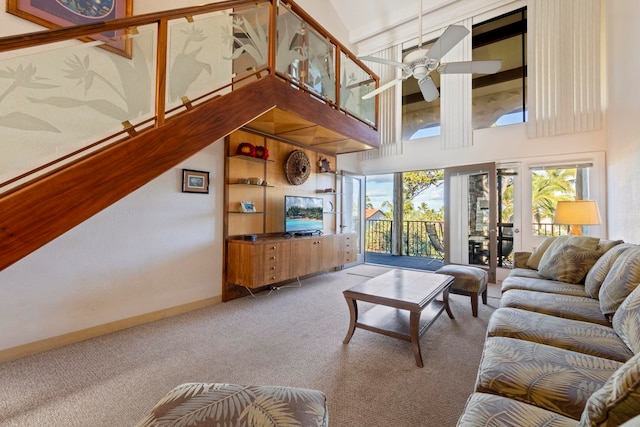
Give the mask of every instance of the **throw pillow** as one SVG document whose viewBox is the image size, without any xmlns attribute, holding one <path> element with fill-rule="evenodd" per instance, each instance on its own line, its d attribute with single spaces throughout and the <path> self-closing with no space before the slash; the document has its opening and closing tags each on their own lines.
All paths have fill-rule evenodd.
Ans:
<svg viewBox="0 0 640 427">
<path fill-rule="evenodd" d="M 549 258 L 553 257 L 556 252 L 566 245 L 572 245 L 595 251 L 597 250 L 600 241 L 599 238 L 584 236 L 565 235 L 561 236 L 558 236 L 549 246 L 540 259 L 540 265 L 544 264 Z"/>
<path fill-rule="evenodd" d="M 616 371 L 612 375 L 601 388 L 597 390 L 591 395 L 586 404 L 581 418 L 580 425 L 591 426 L 619 426 L 640 414 L 640 353 L 635 355 Z"/>
<path fill-rule="evenodd" d="M 636 287 L 640 281 L 640 246 L 634 245 L 620 254 L 605 277 L 599 292 L 600 307 L 604 315 L 609 316 L 613 314 L 624 300 Z"/>
<path fill-rule="evenodd" d="M 635 353 L 640 353 L 640 286 L 638 286 L 622 303 L 614 315 L 612 325 L 614 330 L 627 346 Z"/>
<path fill-rule="evenodd" d="M 616 246 L 604 253 L 588 273 L 585 279 L 585 293 L 592 298 L 598 299 L 601 286 L 607 274 L 620 255 L 627 249 L 633 246 L 632 244 L 621 244 Z"/>
<path fill-rule="evenodd" d="M 539 274 L 546 278 L 550 279 L 574 284 L 581 283 L 587 274 L 587 273 L 600 257 L 602 253 L 595 250 L 586 249 L 572 245 L 565 245 L 555 251 L 552 256 L 541 261 L 539 268 Z"/>
<path fill-rule="evenodd" d="M 624 241 L 622 240 L 610 240 L 600 239 L 598 250 L 603 253 L 605 253 L 612 248 L 616 246 L 624 243 Z"/>
<path fill-rule="evenodd" d="M 556 236 L 551 236 L 543 240 L 541 244 L 536 247 L 530 255 L 526 263 L 527 267 L 536 270 L 538 270 L 541 257 L 547 249 L 556 238 Z"/>
</svg>

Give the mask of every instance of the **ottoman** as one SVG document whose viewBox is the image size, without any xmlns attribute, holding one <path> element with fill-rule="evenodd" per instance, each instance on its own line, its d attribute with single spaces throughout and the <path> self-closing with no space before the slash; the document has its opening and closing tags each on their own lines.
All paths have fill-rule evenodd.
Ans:
<svg viewBox="0 0 640 427">
<path fill-rule="evenodd" d="M 466 295 L 471 297 L 471 304 L 473 317 L 477 317 L 478 309 L 478 296 L 482 295 L 483 304 L 487 305 L 487 291 L 488 273 L 483 269 L 465 265 L 460 265 L 450 264 L 442 267 L 434 272 L 436 273 L 449 275 L 455 278 L 450 290 L 450 293 Z"/>
<path fill-rule="evenodd" d="M 166 394 L 155 406 L 145 418 L 138 422 L 137 427 L 180 426 L 184 427 L 195 426 L 253 426 L 254 425 L 328 427 L 328 416 L 325 393 L 316 390 L 279 386 L 249 386 L 221 383 L 186 383 L 175 388 Z"/>
</svg>

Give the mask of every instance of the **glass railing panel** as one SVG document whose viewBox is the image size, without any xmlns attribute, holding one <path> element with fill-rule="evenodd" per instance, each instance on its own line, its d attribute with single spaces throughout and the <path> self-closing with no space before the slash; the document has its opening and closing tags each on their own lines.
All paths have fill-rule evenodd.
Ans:
<svg viewBox="0 0 640 427">
<path fill-rule="evenodd" d="M 341 90 L 340 99 L 340 107 L 360 119 L 373 125 L 375 124 L 375 97 L 363 100 L 361 97 L 375 89 L 375 81 L 370 74 L 360 67 L 360 65 L 347 56 L 344 52 L 341 52 L 341 75 L 340 86 Z"/>
<path fill-rule="evenodd" d="M 136 125 L 153 118 L 155 106 L 156 42 L 157 25 L 149 25 L 138 29 L 138 33 L 123 40 L 120 36 L 115 48 L 105 49 L 104 36 L 96 35 L 88 42 L 73 41 L 29 49 L 29 54 L 17 56 L 0 60 L 0 153 L 0 184 L 12 178 L 91 146 L 97 148 L 96 142 L 123 131 L 129 124 Z"/>
<path fill-rule="evenodd" d="M 278 36 L 276 45 L 276 70 L 323 98 L 336 102 L 336 78 L 335 74 L 336 52 L 335 46 L 313 29 L 297 15 L 285 7 L 280 7 L 278 11 Z"/>
<path fill-rule="evenodd" d="M 266 3 L 256 7 L 233 11 L 229 10 L 186 18 L 169 22 L 167 97 L 167 110 L 179 105 L 188 100 L 193 100 L 213 92 L 218 95 L 230 91 L 234 78 L 253 73 L 255 69 L 265 68 L 268 63 L 268 35 L 269 9 Z"/>
</svg>

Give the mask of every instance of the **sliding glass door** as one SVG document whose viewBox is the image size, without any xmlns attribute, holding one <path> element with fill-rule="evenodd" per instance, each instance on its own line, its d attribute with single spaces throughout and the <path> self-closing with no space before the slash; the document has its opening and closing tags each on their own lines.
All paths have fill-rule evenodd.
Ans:
<svg viewBox="0 0 640 427">
<path fill-rule="evenodd" d="M 444 177 L 445 199 L 445 264 L 454 264 L 469 265 L 485 269 L 489 274 L 489 281 L 495 283 L 496 278 L 497 248 L 497 176 L 495 163 L 486 163 L 445 169 Z"/>
</svg>

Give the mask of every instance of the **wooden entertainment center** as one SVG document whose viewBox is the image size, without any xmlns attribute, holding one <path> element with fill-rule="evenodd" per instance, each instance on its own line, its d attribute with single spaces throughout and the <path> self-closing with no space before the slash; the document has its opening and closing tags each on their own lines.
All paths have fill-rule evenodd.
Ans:
<svg viewBox="0 0 640 427">
<path fill-rule="evenodd" d="M 341 176 L 335 172 L 336 157 L 321 152 L 247 130 L 238 130 L 226 137 L 224 237 L 226 241 L 225 254 L 225 280 L 223 288 L 223 301 L 248 295 L 255 290 L 265 289 L 278 283 L 338 267 L 356 260 L 356 234 L 342 233 L 341 212 Z M 322 198 L 322 229 L 301 237 L 285 234 L 285 196 Z M 307 157 L 310 165 L 307 177 L 296 185 L 292 184 L 286 170 L 287 162 L 294 150 L 303 158 Z M 259 148 L 260 153 L 267 152 L 269 156 L 257 157 L 254 152 L 245 155 L 247 143 Z"/>
</svg>

